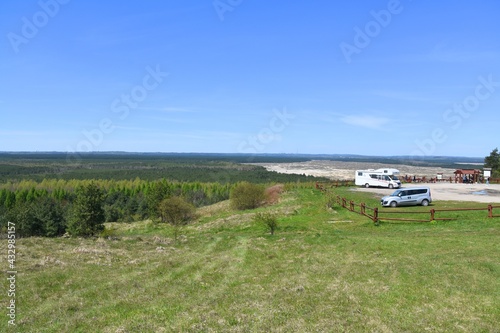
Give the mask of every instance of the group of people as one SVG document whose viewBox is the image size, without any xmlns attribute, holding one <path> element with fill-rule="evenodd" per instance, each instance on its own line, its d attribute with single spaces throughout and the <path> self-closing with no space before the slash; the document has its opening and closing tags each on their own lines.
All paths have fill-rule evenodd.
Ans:
<svg viewBox="0 0 500 333">
<path fill-rule="evenodd" d="M 421 178 L 414 175 L 412 176 L 405 175 L 403 178 L 404 182 L 409 183 L 429 182 L 437 182 L 437 177 L 435 178 L 427 179 L 425 176 L 421 177 Z"/>
<path fill-rule="evenodd" d="M 462 182 L 463 183 L 469 184 L 478 183 L 484 183 L 489 184 L 490 182 L 490 177 L 487 177 L 485 181 L 484 177 L 481 175 L 475 178 L 473 175 L 463 175 Z"/>
<path fill-rule="evenodd" d="M 452 176 L 447 179 L 443 178 L 439 179 L 436 177 L 428 179 L 424 176 L 420 178 L 414 175 L 412 176 L 405 175 L 402 180 L 407 183 L 418 183 L 422 182 L 431 183 L 435 183 L 439 181 L 444 181 L 442 182 L 449 181 L 451 184 L 453 181 Z M 463 175 L 463 178 L 455 177 L 455 183 L 459 183 L 457 182 L 468 184 L 479 183 L 483 183 L 490 184 L 490 177 L 485 178 L 481 175 L 474 177 L 474 175 Z"/>
</svg>

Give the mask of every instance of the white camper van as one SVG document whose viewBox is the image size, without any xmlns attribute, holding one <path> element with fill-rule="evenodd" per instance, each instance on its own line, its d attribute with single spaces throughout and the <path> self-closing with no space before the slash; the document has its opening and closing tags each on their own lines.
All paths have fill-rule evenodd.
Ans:
<svg viewBox="0 0 500 333">
<path fill-rule="evenodd" d="M 378 187 L 397 188 L 401 187 L 401 183 L 396 175 L 399 175 L 399 170 L 395 169 L 387 169 L 381 168 L 383 169 L 372 170 L 374 169 L 364 170 L 357 170 L 355 176 L 355 185 L 360 186 L 371 187 L 369 186 Z"/>
</svg>

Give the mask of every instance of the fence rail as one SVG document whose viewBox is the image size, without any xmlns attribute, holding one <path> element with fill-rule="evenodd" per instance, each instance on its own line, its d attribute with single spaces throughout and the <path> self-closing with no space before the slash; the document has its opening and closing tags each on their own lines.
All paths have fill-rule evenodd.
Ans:
<svg viewBox="0 0 500 333">
<path fill-rule="evenodd" d="M 488 218 L 493 218 L 500 217 L 500 214 L 494 214 L 494 209 L 500 209 L 500 205 L 494 205 L 490 204 L 486 207 L 466 208 L 450 208 L 436 209 L 432 208 L 428 211 L 394 211 L 388 210 L 380 211 L 377 207 L 373 208 L 368 206 L 364 203 L 357 203 L 344 197 L 337 195 L 335 198 L 335 202 L 340 206 L 347 209 L 352 212 L 368 217 L 377 225 L 380 221 L 392 221 L 415 222 L 421 222 L 444 221 L 456 220 L 456 218 L 446 217 L 436 217 L 436 213 L 447 212 L 479 211 L 488 211 Z M 407 214 L 425 214 L 429 215 L 429 218 L 425 219 L 397 217 L 380 216 L 388 214 L 386 215 Z M 324 188 L 318 188 L 325 193 L 328 191 Z"/>
<path fill-rule="evenodd" d="M 333 181 L 323 182 L 316 182 L 315 185 L 316 189 L 318 189 L 324 191 L 330 188 L 342 187 L 355 186 L 355 184 L 354 180 L 331 180 Z"/>
</svg>

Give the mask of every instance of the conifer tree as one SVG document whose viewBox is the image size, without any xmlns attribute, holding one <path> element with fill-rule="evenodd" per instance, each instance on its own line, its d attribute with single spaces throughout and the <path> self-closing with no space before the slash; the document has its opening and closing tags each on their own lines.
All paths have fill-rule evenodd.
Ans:
<svg viewBox="0 0 500 333">
<path fill-rule="evenodd" d="M 74 236 L 82 236 L 86 237 L 95 235 L 104 229 L 105 215 L 103 207 L 104 201 L 104 193 L 94 182 L 76 189 L 76 198 L 74 202 L 68 223 L 68 232 Z"/>
</svg>

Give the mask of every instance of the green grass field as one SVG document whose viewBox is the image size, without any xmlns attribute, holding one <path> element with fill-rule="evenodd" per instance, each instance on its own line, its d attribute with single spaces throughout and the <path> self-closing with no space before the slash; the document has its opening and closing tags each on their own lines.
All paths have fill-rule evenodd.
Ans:
<svg viewBox="0 0 500 333">
<path fill-rule="evenodd" d="M 174 241 L 172 227 L 148 222 L 106 224 L 115 236 L 109 239 L 31 238 L 17 240 L 16 328 L 8 328 L 6 314 L 0 322 L 1 332 L 312 332 L 500 332 L 500 219 L 487 219 L 484 212 L 476 212 L 454 221 L 426 223 L 382 223 L 377 227 L 367 218 L 338 207 L 326 208 L 326 197 L 317 190 L 304 188 L 287 191 L 276 205 L 251 211 L 235 212 L 227 201 L 199 209 L 199 220 L 181 230 L 178 240 Z M 279 215 L 279 228 L 273 237 L 262 226 L 254 224 L 252 215 L 267 209 Z M 377 199 L 367 194 L 350 193 L 348 189 L 339 189 L 335 192 L 375 205 Z M 435 203 L 436 208 L 454 204 L 454 202 Z M 4 258 L 6 259 L 7 240 L 3 239 Z M 2 279 L 2 290 L 7 290 L 7 279 Z M 4 292 L 3 305 L 9 302 Z"/>
</svg>

